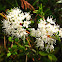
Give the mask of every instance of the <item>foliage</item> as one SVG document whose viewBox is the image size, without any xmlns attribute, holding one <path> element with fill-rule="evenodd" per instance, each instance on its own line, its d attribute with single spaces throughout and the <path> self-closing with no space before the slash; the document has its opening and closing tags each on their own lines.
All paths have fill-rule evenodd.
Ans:
<svg viewBox="0 0 62 62">
<path fill-rule="evenodd" d="M 54 47 L 56 47 L 54 52 L 47 53 L 46 51 L 37 50 L 39 49 L 35 47 L 35 42 L 33 45 L 33 43 L 35 39 L 36 38 L 34 38 L 29 35 L 29 36 L 30 37 L 25 39 L 25 44 L 21 38 L 20 40 L 17 38 L 12 39 L 14 38 L 10 36 L 8 37 L 6 37 L 6 48 L 8 49 L 6 49 L 2 46 L 4 45 L 0 46 L 0 62 L 8 62 L 6 61 L 11 62 L 25 62 L 26 57 L 27 55 L 27 58 L 28 62 L 31 62 L 29 61 L 34 62 L 57 62 L 55 61 L 60 62 L 62 62 L 62 58 L 61 60 L 62 54 L 62 46 L 61 42 L 57 43 L 58 44 Z M 61 22 L 62 23 L 61 19 L 62 20 L 61 16 L 62 18 L 62 11 L 61 13 L 62 9 L 61 6 L 61 2 L 55 0 L 26 0 L 24 4 L 25 6 L 24 7 L 26 8 L 21 7 L 21 3 L 22 4 L 20 0 L 0 0 L 0 13 L 4 12 L 5 14 L 5 11 L 14 7 L 19 7 L 24 11 L 33 11 L 31 13 L 35 14 L 34 15 L 33 19 L 35 20 L 34 22 L 32 21 L 30 22 L 35 24 L 36 21 L 37 24 L 38 21 L 37 20 L 41 18 L 42 16 L 42 18 L 45 17 L 47 18 L 47 16 L 52 15 L 54 16 L 52 17 L 57 19 L 57 22 L 56 23 L 60 24 L 62 28 Z M 2 25 L 1 21 L 0 22 L 0 37 L 1 35 L 0 40 L 1 38 L 0 42 L 2 43 L 4 39 L 4 35 L 5 35 L 2 31 Z M 56 41 L 60 41 L 60 38 L 56 35 L 55 38 L 58 40 Z M 3 20 L 2 19 L 4 18 L 0 16 L 0 20 Z M 28 4 L 28 6 L 25 5 Z M 33 1 L 33 3 L 31 2 Z M 34 8 L 34 12 L 33 10 Z"/>
</svg>

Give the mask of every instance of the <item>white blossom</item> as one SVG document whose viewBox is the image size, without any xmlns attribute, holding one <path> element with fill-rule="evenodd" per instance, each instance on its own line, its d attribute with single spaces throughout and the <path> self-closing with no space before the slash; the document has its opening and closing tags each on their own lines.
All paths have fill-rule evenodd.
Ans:
<svg viewBox="0 0 62 62">
<path fill-rule="evenodd" d="M 60 36 L 62 37 L 62 30 L 59 25 L 56 25 L 54 19 L 53 21 L 51 17 L 50 20 L 48 16 L 47 20 L 42 20 L 41 18 L 39 24 L 38 22 L 38 27 L 36 31 L 34 28 L 32 29 L 30 34 L 37 39 L 36 40 L 35 43 L 36 41 L 36 46 L 39 47 L 41 48 L 39 49 L 46 49 L 47 52 L 48 48 L 51 52 L 53 50 L 54 52 L 54 46 L 52 45 L 56 45 L 56 40 L 58 39 L 54 38 L 56 34 L 60 39 L 59 35 Z M 59 33 L 59 34 L 58 35 L 58 33 Z M 47 46 L 46 47 L 46 45 L 47 45 Z"/>
<path fill-rule="evenodd" d="M 55 21 L 51 20 L 53 19 L 48 17 L 47 20 L 49 23 L 54 24 L 55 24 Z"/>
<path fill-rule="evenodd" d="M 30 35 L 34 37 L 36 36 L 36 32 L 35 28 L 31 28 L 30 32 L 31 30 Z"/>
<path fill-rule="evenodd" d="M 28 21 L 24 21 L 24 22 L 23 26 L 27 28 L 28 28 L 28 25 L 32 22 Z"/>
<path fill-rule="evenodd" d="M 32 22 L 30 21 L 31 17 L 30 13 L 27 12 L 23 13 L 22 10 L 21 10 L 18 8 L 14 8 L 8 11 L 7 12 L 7 16 L 6 14 L 7 19 L 5 21 L 5 19 L 2 21 L 3 25 L 2 29 L 3 28 L 5 29 L 3 30 L 7 33 L 6 34 L 14 36 L 20 38 L 26 36 L 27 36 L 26 29 L 22 28 L 24 27 L 28 28 L 28 25 Z M 25 19 L 26 17 L 26 21 Z M 28 18 L 28 19 L 27 20 L 27 18 Z"/>
<path fill-rule="evenodd" d="M 41 50 L 42 49 L 44 48 L 44 43 L 42 39 L 40 38 L 36 38 L 36 42 L 38 44 L 36 44 L 38 48 L 39 46 Z"/>
<path fill-rule="evenodd" d="M 25 14 L 26 20 L 30 20 L 31 19 L 30 12 L 26 13 L 25 11 Z"/>
</svg>

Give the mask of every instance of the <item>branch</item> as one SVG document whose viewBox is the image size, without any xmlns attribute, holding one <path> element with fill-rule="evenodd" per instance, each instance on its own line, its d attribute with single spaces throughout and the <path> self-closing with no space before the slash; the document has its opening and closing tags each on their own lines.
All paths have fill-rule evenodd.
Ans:
<svg viewBox="0 0 62 62">
<path fill-rule="evenodd" d="M 26 62 L 27 62 L 27 53 L 26 55 Z M 27 46 L 26 49 L 27 51 Z"/>
<path fill-rule="evenodd" d="M 28 38 L 25 39 L 27 40 L 30 47 L 31 47 L 31 45 Z"/>
<path fill-rule="evenodd" d="M 11 48 L 13 47 L 13 43 L 12 41 Z"/>
<path fill-rule="evenodd" d="M 24 0 L 21 0 L 21 6 L 24 10 L 24 5 L 26 10 L 29 9 L 34 11 L 35 10 L 33 6 L 31 4 Z"/>
<path fill-rule="evenodd" d="M 6 46 L 5 35 L 4 38 L 4 48 L 7 50 Z"/>
</svg>

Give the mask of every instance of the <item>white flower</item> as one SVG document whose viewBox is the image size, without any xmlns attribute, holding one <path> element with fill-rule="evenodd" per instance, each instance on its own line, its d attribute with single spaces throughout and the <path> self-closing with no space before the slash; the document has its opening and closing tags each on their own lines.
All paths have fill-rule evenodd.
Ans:
<svg viewBox="0 0 62 62">
<path fill-rule="evenodd" d="M 40 30 L 38 28 L 36 31 L 36 37 L 41 37 L 41 35 L 42 35 Z"/>
<path fill-rule="evenodd" d="M 30 20 L 31 18 L 29 11 L 27 14 L 25 11 L 25 14 L 26 20 Z"/>
<path fill-rule="evenodd" d="M 55 24 L 55 21 L 51 20 L 53 19 L 48 17 L 47 20 L 49 23 L 54 24 Z"/>
<path fill-rule="evenodd" d="M 23 26 L 27 28 L 28 28 L 28 25 L 32 22 L 28 21 L 24 21 L 24 22 Z"/>
<path fill-rule="evenodd" d="M 50 51 L 54 51 L 54 46 L 52 45 L 47 45 L 46 48 L 46 52 L 47 50 L 49 53 L 48 48 Z"/>
<path fill-rule="evenodd" d="M 53 21 L 51 17 L 50 20 L 48 16 L 47 21 L 45 20 L 40 19 L 40 23 L 39 21 L 38 26 L 37 30 L 36 30 L 33 28 L 30 33 L 31 33 L 31 36 L 34 36 L 36 39 L 35 43 L 36 41 L 36 46 L 39 47 L 41 48 L 39 49 L 46 49 L 47 52 L 49 48 L 50 52 L 51 51 L 53 50 L 54 52 L 54 46 L 52 45 L 56 45 L 56 38 L 55 38 L 52 36 L 58 35 L 58 37 L 61 36 L 62 38 L 62 30 L 59 25 L 56 25 L 54 21 Z M 59 35 L 58 33 L 59 31 Z M 48 24 L 48 22 L 49 22 L 49 23 Z M 52 24 L 53 24 L 53 25 L 52 26 Z M 46 47 L 46 45 L 47 45 L 47 46 Z"/>
<path fill-rule="evenodd" d="M 6 17 L 8 18 L 5 20 L 3 20 L 2 24 L 3 22 L 3 27 L 1 28 L 5 28 L 4 29 L 6 33 L 6 34 L 11 35 L 16 37 L 21 38 L 25 36 L 27 36 L 26 29 L 22 28 L 24 27 L 28 28 L 28 25 L 32 22 L 29 21 L 31 17 L 29 16 L 32 16 L 28 14 L 31 14 L 26 12 L 25 13 L 21 12 L 23 11 L 18 8 L 14 8 L 8 11 Z M 26 17 L 30 17 L 28 20 L 27 18 L 26 21 L 24 21 Z"/>
<path fill-rule="evenodd" d="M 36 32 L 35 28 L 31 28 L 31 33 L 30 31 L 31 36 L 36 37 Z"/>
<path fill-rule="evenodd" d="M 34 41 L 38 44 L 36 44 L 38 48 L 39 46 L 41 50 L 42 49 L 44 48 L 44 43 L 42 39 L 40 38 L 36 38 L 36 41 Z"/>
<path fill-rule="evenodd" d="M 45 28 L 45 23 L 46 25 L 45 19 L 44 22 L 41 18 L 40 21 L 38 25 L 38 28 Z"/>
<path fill-rule="evenodd" d="M 59 32 L 59 36 L 61 36 L 62 38 L 62 28 L 60 28 Z"/>
</svg>

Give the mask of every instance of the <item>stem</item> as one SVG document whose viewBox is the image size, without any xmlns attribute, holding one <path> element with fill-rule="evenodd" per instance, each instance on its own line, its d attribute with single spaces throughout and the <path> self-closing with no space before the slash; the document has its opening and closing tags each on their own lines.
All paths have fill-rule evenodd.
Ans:
<svg viewBox="0 0 62 62">
<path fill-rule="evenodd" d="M 26 62 L 27 62 L 27 53 L 26 55 Z M 27 51 L 27 46 L 26 49 Z"/>
<path fill-rule="evenodd" d="M 27 40 L 30 47 L 31 47 L 31 45 L 28 38 L 25 39 Z"/>
<path fill-rule="evenodd" d="M 6 45 L 5 36 L 4 37 L 4 47 L 6 50 Z"/>
<path fill-rule="evenodd" d="M 26 31 L 26 33 L 30 34 L 30 32 Z"/>
<path fill-rule="evenodd" d="M 13 43 L 12 41 L 11 47 L 12 49 Z"/>
<path fill-rule="evenodd" d="M 25 36 L 24 34 L 23 41 L 25 45 Z"/>
<path fill-rule="evenodd" d="M 6 14 L 0 13 L 0 15 L 6 19 L 7 19 L 5 15 Z"/>
</svg>

